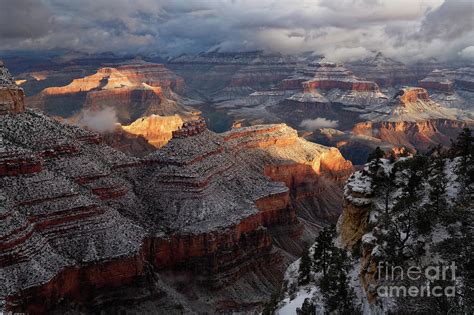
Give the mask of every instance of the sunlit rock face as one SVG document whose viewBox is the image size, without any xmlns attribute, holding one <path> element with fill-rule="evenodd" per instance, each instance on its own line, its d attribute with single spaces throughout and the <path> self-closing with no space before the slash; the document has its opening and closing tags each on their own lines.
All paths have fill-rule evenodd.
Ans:
<svg viewBox="0 0 474 315">
<path fill-rule="evenodd" d="M 0 115 L 11 113 L 19 113 L 23 112 L 25 108 L 24 99 L 24 93 L 22 89 L 15 84 L 15 81 L 11 75 L 8 70 L 4 65 L 2 61 L 0 61 Z"/>
<path fill-rule="evenodd" d="M 382 106 L 375 108 L 373 112 L 361 116 L 369 121 L 358 123 L 353 129 L 353 133 L 357 135 L 363 135 L 377 138 L 388 143 L 398 146 L 403 146 L 413 149 L 425 150 L 429 147 L 438 144 L 449 144 L 450 139 L 454 138 L 461 129 L 473 125 L 472 115 L 467 112 L 455 109 L 442 107 L 431 99 L 425 89 L 421 88 L 406 88 L 399 91 L 394 98 Z"/>
<path fill-rule="evenodd" d="M 55 67 L 48 68 L 43 70 L 42 67 L 28 72 L 21 73 L 17 75 L 17 82 L 25 91 L 27 97 L 33 96 L 39 93 L 43 90 L 50 87 L 58 87 L 65 86 L 71 83 L 73 80 L 94 74 L 98 68 L 91 66 L 65 65 L 59 69 Z"/>
<path fill-rule="evenodd" d="M 385 56 L 379 52 L 374 57 L 355 62 L 349 63 L 347 65 L 355 74 L 369 80 L 375 81 L 379 86 L 386 87 L 401 85 L 411 85 L 417 82 L 417 75 L 409 69 L 406 65 Z"/>
<path fill-rule="evenodd" d="M 310 143 L 298 137 L 296 131 L 284 125 L 276 125 L 239 128 L 224 134 L 216 134 L 207 130 L 199 120 L 194 123 L 186 122 L 173 133 L 173 139 L 161 149 L 141 158 L 130 157 L 107 146 L 97 134 L 69 125 L 28 109 L 15 115 L 0 115 L 0 223 L 1 227 L 0 256 L 0 294 L 4 308 L 8 311 L 44 313 L 54 310 L 62 312 L 74 307 L 83 310 L 114 308 L 126 296 L 137 303 L 137 310 L 144 305 L 157 313 L 174 304 L 187 311 L 199 308 L 209 313 L 224 312 L 262 305 L 279 284 L 286 261 L 299 254 L 302 248 L 302 238 L 313 239 L 317 229 L 310 222 L 333 219 L 341 211 L 336 202 L 341 196 L 340 182 L 352 171 L 352 164 L 343 159 L 337 150 Z M 176 279 L 186 279 L 187 292 L 180 291 L 181 283 Z M 146 123 L 152 125 L 161 119 L 152 115 Z M 168 278 L 170 272 L 180 276 Z M 147 134 L 153 140 L 156 134 Z"/>
<path fill-rule="evenodd" d="M 105 108 L 112 108 L 116 113 L 119 123 L 130 123 L 143 116 L 154 114 L 167 116 L 177 114 L 184 117 L 194 115 L 193 110 L 177 103 L 179 98 L 175 92 L 181 92 L 184 88 L 184 80 L 160 64 L 152 64 L 140 62 L 113 67 L 100 68 L 95 74 L 81 78 L 74 79 L 70 84 L 59 87 L 49 87 L 28 99 L 28 105 L 44 110 L 47 114 L 65 117 L 71 117 L 84 109 L 95 111 L 99 111 Z"/>
<path fill-rule="evenodd" d="M 150 116 L 144 117 L 137 120 L 131 124 L 127 126 L 122 126 L 123 130 L 131 134 L 143 136 L 149 143 L 157 148 L 164 146 L 172 137 L 172 133 L 180 128 L 183 124 L 183 120 L 178 116 L 164 116 L 152 115 Z"/>
</svg>

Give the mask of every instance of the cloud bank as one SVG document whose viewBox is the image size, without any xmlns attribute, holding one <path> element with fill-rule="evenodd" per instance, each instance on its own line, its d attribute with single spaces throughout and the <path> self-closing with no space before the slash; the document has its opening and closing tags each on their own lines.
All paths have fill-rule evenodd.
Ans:
<svg viewBox="0 0 474 315">
<path fill-rule="evenodd" d="M 313 119 L 305 119 L 300 123 L 300 127 L 301 127 L 307 130 L 314 130 L 322 128 L 336 128 L 338 125 L 338 121 L 328 120 L 328 119 L 317 117 L 319 118 Z"/>
<path fill-rule="evenodd" d="M 101 133 L 110 132 L 114 130 L 116 125 L 118 122 L 117 116 L 115 110 L 112 108 L 108 107 L 99 111 L 85 110 L 81 113 L 80 117 L 77 123 L 79 126 Z"/>
<path fill-rule="evenodd" d="M 204 0 L 200 1 L 170 0 L 0 0 L 0 49 L 23 49 L 30 50 L 62 48 L 91 52 L 116 51 L 114 52 L 177 54 L 185 52 L 193 53 L 215 49 L 228 50 L 245 50 L 260 49 L 290 53 L 313 51 L 324 54 L 337 61 L 362 58 L 375 51 L 380 51 L 393 58 L 409 60 L 431 57 L 443 59 L 472 58 L 470 51 L 461 53 L 474 42 L 474 2 L 470 0 L 266 0 Z"/>
</svg>

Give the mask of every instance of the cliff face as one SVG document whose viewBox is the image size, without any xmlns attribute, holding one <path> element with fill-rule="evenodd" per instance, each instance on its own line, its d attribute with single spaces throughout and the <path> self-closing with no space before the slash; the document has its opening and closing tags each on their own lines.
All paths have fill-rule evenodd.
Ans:
<svg viewBox="0 0 474 315">
<path fill-rule="evenodd" d="M 162 280 L 159 285 L 149 279 L 164 278 L 168 272 L 195 273 L 189 286 L 201 290 L 197 295 L 181 293 L 180 306 L 190 310 L 197 306 L 208 312 L 239 309 L 245 305 L 257 306 L 267 299 L 272 286 L 278 283 L 285 260 L 280 253 L 299 254 L 298 240 L 302 227 L 297 218 L 300 200 L 326 200 L 324 188 L 332 190 L 353 168 L 336 150 L 309 143 L 299 138 L 295 131 L 283 125 L 276 125 L 237 129 L 222 135 L 215 134 L 195 125 L 185 125 L 164 148 L 141 159 L 129 157 L 103 144 L 97 135 L 28 110 L 16 115 L 0 115 L 0 134 L 3 145 L 0 154 L 0 249 L 0 277 L 0 295 L 4 299 L 6 310 L 42 313 L 62 307 L 67 310 L 69 303 L 86 307 L 100 307 L 118 300 L 112 293 L 137 287 L 158 290 L 167 301 L 178 290 L 174 281 Z M 279 164 L 285 175 L 288 170 L 295 179 L 289 189 L 284 183 L 272 181 L 264 174 Z M 251 278 L 250 274 L 259 274 L 251 282 L 258 292 L 251 299 L 243 299 L 246 289 L 240 286 Z M 156 295 L 148 293 L 142 301 L 158 301 Z M 298 165 L 305 165 L 311 168 L 303 177 Z M 294 240 L 284 245 L 275 246 L 275 240 Z M 137 299 L 136 290 L 129 289 L 130 298 Z M 209 302 L 211 288 L 218 298 Z M 276 180 L 285 176 L 280 172 L 274 172 Z M 160 311 L 160 302 L 155 305 L 154 311 Z M 318 188 L 310 185 L 319 179 Z M 317 213 L 314 217 L 325 217 Z"/>
<path fill-rule="evenodd" d="M 385 294 L 383 288 L 394 286 L 416 285 L 421 283 L 412 278 L 407 279 L 402 277 L 403 273 L 395 273 L 392 268 L 402 268 L 406 271 L 416 267 L 424 269 L 434 265 L 447 265 L 456 260 L 456 277 L 445 278 L 448 284 L 441 285 L 442 289 L 455 283 L 457 288 L 464 290 L 461 284 L 470 281 L 462 269 L 470 270 L 465 263 L 470 260 L 463 254 L 459 254 L 462 241 L 457 241 L 459 233 L 443 232 L 465 220 L 471 220 L 472 208 L 469 200 L 462 201 L 471 193 L 472 180 L 462 173 L 471 171 L 472 149 L 457 150 L 453 145 L 451 153 L 441 151 L 433 155 L 429 156 L 400 159 L 394 162 L 382 159 L 368 163 L 363 169 L 354 173 L 347 182 L 344 191 L 344 209 L 338 222 L 339 241 L 344 249 L 360 255 L 353 255 L 352 265 L 357 276 L 354 281 L 362 288 L 361 300 L 365 313 L 375 312 L 382 314 L 395 313 L 421 307 L 431 310 L 439 310 L 439 304 L 427 295 L 414 296 L 398 295 L 392 292 Z M 459 304 L 454 300 L 444 307 L 448 310 L 454 306 L 472 308 L 468 302 Z M 464 143 L 472 143 L 472 138 L 457 138 Z M 468 230 L 464 237 L 471 237 L 472 230 Z M 451 215 L 451 221 L 447 222 L 446 217 Z M 445 252 L 450 245 L 453 251 Z M 428 279 L 422 278 L 424 284 Z"/>
<path fill-rule="evenodd" d="M 172 137 L 172 133 L 180 128 L 183 124 L 183 120 L 178 116 L 165 116 L 151 115 L 137 120 L 130 125 L 126 126 L 122 126 L 123 130 L 131 134 L 143 136 L 150 144 L 157 148 L 164 146 Z"/>
<path fill-rule="evenodd" d="M 13 78 L 9 72 L 4 66 L 2 61 L 0 61 L 0 115 L 8 113 L 19 113 L 23 112 L 25 108 L 24 99 L 24 94 L 23 89 L 19 88 L 15 83 Z"/>
</svg>

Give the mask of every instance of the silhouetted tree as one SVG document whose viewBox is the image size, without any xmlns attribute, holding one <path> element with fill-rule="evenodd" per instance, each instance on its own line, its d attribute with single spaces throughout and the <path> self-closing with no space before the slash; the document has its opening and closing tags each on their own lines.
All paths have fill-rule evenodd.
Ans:
<svg viewBox="0 0 474 315">
<path fill-rule="evenodd" d="M 311 259 L 309 255 L 309 249 L 305 248 L 302 254 L 299 267 L 298 282 L 299 285 L 305 285 L 309 283 L 310 281 L 310 276 L 312 264 Z"/>
<path fill-rule="evenodd" d="M 295 312 L 299 315 L 316 315 L 316 311 L 314 303 L 308 298 L 306 298 L 303 303 L 301 308 L 297 308 Z"/>
<path fill-rule="evenodd" d="M 316 272 L 323 272 L 323 275 L 326 275 L 329 266 L 329 262 L 330 256 L 335 248 L 333 244 L 333 240 L 335 236 L 335 226 L 333 225 L 325 228 L 321 231 L 316 239 L 314 246 L 313 261 L 313 267 Z"/>
<path fill-rule="evenodd" d="M 348 272 L 350 265 L 350 261 L 345 250 L 337 248 L 334 248 L 331 252 L 329 259 L 329 267 L 327 273 L 320 279 L 320 288 L 323 295 L 328 313 L 336 312 L 341 314 L 358 313 L 360 312 L 358 306 L 354 304 L 355 296 L 353 289 L 349 285 L 349 279 Z"/>
<path fill-rule="evenodd" d="M 378 160 L 384 157 L 385 154 L 383 150 L 382 150 L 378 145 L 375 150 L 369 154 L 367 161 L 368 162 L 370 162 L 374 160 Z"/>
</svg>

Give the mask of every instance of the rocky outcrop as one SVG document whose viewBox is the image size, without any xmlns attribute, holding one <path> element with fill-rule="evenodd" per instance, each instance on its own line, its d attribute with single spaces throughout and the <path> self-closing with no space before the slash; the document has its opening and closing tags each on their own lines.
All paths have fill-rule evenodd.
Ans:
<svg viewBox="0 0 474 315">
<path fill-rule="evenodd" d="M 193 136 L 201 133 L 207 130 L 206 122 L 204 119 L 200 118 L 198 119 L 192 120 L 185 122 L 177 129 L 172 132 L 172 137 L 177 138 L 183 138 Z"/>
<path fill-rule="evenodd" d="M 344 188 L 343 211 L 338 221 L 338 232 L 343 246 L 351 250 L 355 244 L 361 240 L 362 236 L 366 233 L 369 221 L 369 215 L 372 204 L 373 191 L 371 185 L 371 181 L 365 172 L 358 171 L 349 178 Z"/>
<path fill-rule="evenodd" d="M 172 137 L 173 132 L 181 128 L 183 124 L 183 120 L 177 115 L 173 116 L 164 116 L 152 115 L 150 116 L 144 117 L 137 120 L 130 125 L 126 126 L 122 126 L 123 130 L 131 134 L 143 136 L 149 143 L 157 148 L 159 148 L 167 144 Z"/>
<path fill-rule="evenodd" d="M 8 70 L 4 65 L 2 61 L 0 61 L 0 116 L 9 113 L 19 113 L 23 112 L 25 108 L 24 99 L 24 94 L 23 89 L 19 88 L 15 83 L 15 81 L 11 75 Z"/>
</svg>

